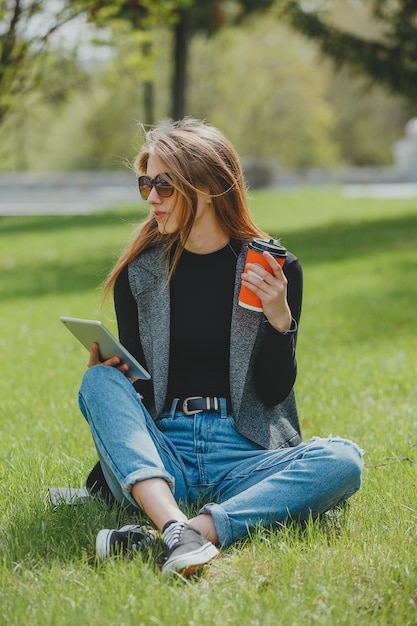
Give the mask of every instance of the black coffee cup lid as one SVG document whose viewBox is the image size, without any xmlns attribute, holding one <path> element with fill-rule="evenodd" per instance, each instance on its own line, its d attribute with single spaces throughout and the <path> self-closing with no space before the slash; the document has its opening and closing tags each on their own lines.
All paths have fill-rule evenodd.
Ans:
<svg viewBox="0 0 417 626">
<path fill-rule="evenodd" d="M 269 241 L 258 238 L 255 238 L 250 242 L 249 247 L 254 250 L 261 253 L 265 251 L 269 252 L 272 256 L 280 258 L 285 258 L 287 255 L 287 251 L 285 247 L 278 244 L 271 238 Z"/>
</svg>

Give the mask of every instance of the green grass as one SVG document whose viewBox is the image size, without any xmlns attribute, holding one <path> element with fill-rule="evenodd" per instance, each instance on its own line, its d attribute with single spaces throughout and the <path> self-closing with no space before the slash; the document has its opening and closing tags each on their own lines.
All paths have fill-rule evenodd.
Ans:
<svg viewBox="0 0 417 626">
<path fill-rule="evenodd" d="M 123 510 L 92 502 L 82 506 L 53 508 L 46 497 L 48 485 L 80 487 L 96 458 L 89 431 L 78 410 L 77 389 L 89 355 L 59 323 L 59 314 L 101 318 L 115 331 L 114 311 L 99 309 L 99 286 L 140 216 L 136 208 L 123 207 L 112 212 L 79 217 L 0 218 L 0 352 L 2 363 L 0 382 L 0 625 L 144 625 L 191 626 L 227 624 L 256 626 L 331 624 L 407 625 L 417 623 L 417 444 L 416 419 L 417 200 L 346 199 L 337 188 L 291 192 L 254 191 L 251 206 L 257 222 L 282 240 L 301 259 L 304 268 L 305 293 L 298 349 L 299 375 L 296 386 L 304 437 L 338 435 L 354 439 L 366 451 L 363 488 L 337 517 L 309 523 L 305 529 L 295 525 L 281 531 L 257 530 L 250 538 L 225 550 L 195 581 L 163 580 L 157 565 L 162 560 L 161 548 L 132 560 L 116 559 L 100 564 L 94 560 L 94 540 L 99 528 L 125 524 L 133 518 Z"/>
</svg>

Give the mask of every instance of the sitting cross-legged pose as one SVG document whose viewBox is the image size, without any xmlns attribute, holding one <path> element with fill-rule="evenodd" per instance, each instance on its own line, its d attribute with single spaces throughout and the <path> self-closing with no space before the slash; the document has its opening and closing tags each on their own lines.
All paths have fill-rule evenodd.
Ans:
<svg viewBox="0 0 417 626">
<path fill-rule="evenodd" d="M 203 121 L 187 118 L 174 123 L 164 121 L 146 133 L 144 145 L 134 161 L 141 197 L 149 202 L 150 214 L 137 230 L 108 277 L 104 295 L 113 293 L 120 341 L 152 375 L 149 381 L 128 379 L 127 366 L 116 356 L 101 362 L 98 344 L 93 344 L 79 394 L 79 405 L 91 429 L 105 483 L 115 500 L 143 511 L 161 533 L 168 552 L 161 573 L 189 575 L 218 555 L 219 549 L 247 535 L 255 526 L 278 526 L 288 520 L 302 520 L 322 514 L 352 496 L 360 487 L 363 464 L 361 450 L 351 441 L 337 437 L 301 439 L 294 389 L 297 371 L 295 352 L 302 297 L 302 272 L 299 260 L 289 252 L 283 268 L 269 252 L 261 253 L 270 271 L 255 263 L 245 267 L 248 244 L 254 239 L 270 240 L 270 236 L 255 225 L 248 210 L 244 175 L 235 149 L 219 130 Z M 149 544 L 156 531 L 132 524 L 119 529 L 101 529 L 95 544 L 100 558 Z M 238 306 L 238 295 L 242 283 L 261 300 L 261 312 Z M 191 520 L 183 512 L 196 504 Z"/>
</svg>

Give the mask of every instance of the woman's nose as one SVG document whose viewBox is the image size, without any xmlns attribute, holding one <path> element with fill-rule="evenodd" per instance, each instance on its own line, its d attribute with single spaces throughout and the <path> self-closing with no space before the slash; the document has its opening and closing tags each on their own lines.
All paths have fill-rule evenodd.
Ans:
<svg viewBox="0 0 417 626">
<path fill-rule="evenodd" d="M 148 197 L 147 202 L 151 204 L 160 203 L 161 201 L 161 199 L 154 186 L 153 186 Z"/>
</svg>

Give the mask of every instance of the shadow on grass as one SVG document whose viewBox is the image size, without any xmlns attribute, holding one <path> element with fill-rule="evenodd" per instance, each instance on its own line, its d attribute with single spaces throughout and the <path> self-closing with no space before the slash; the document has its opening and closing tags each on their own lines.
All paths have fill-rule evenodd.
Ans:
<svg viewBox="0 0 417 626">
<path fill-rule="evenodd" d="M 94 239 L 92 235 L 91 256 L 87 249 L 81 258 L 74 255 L 74 260 L 44 259 L 34 258 L 29 262 L 25 261 L 4 270 L 0 280 L 1 300 L 24 298 L 33 298 L 53 294 L 79 293 L 97 289 L 105 279 L 115 260 L 115 251 L 110 249 L 100 253 L 94 246 Z M 147 211 L 126 207 L 126 209 L 115 212 L 106 212 L 87 215 L 69 216 L 22 217 L 0 218 L 0 247 L 2 238 L 38 234 L 53 240 L 54 236 L 64 232 L 69 234 L 69 246 L 72 236 L 76 237 L 78 232 L 88 230 L 96 231 L 118 227 L 123 222 L 133 227 L 145 217 Z"/>
<path fill-rule="evenodd" d="M 387 251 L 387 263 L 395 262 L 395 252 L 406 249 L 417 250 L 417 215 L 407 215 L 396 218 L 372 221 L 356 222 L 340 222 L 293 232 L 282 239 L 283 243 L 300 258 L 304 267 L 328 262 L 368 256 L 380 252 Z M 23 297 L 37 297 L 49 294 L 65 294 L 95 289 L 101 284 L 114 261 L 114 251 L 110 250 L 102 255 L 91 255 L 90 260 L 85 257 L 68 262 L 38 260 L 34 258 L 32 262 L 8 269 L 3 275 L 2 300 Z M 103 213 L 85 216 L 69 216 L 33 218 L 23 221 L 15 218 L 2 224 L 0 236 L 38 232 L 49 233 L 52 238 L 57 231 L 84 228 L 96 229 L 105 227 L 112 228 L 123 219 L 132 223 L 143 218 L 143 214 L 135 216 L 133 212 Z M 396 289 L 402 289 L 399 283 Z"/>
<path fill-rule="evenodd" d="M 125 221 L 132 224 L 140 222 L 147 214 L 147 210 L 142 206 L 134 207 L 127 205 L 116 212 L 114 211 L 98 212 L 85 215 L 18 216 L 14 217 L 0 217 L 0 237 L 8 237 L 12 235 L 20 235 L 34 233 L 42 233 L 64 231 L 82 228 L 100 228 L 108 226 L 111 227 L 118 223 Z"/>
<path fill-rule="evenodd" d="M 36 263 L 35 259 L 33 263 L 22 264 L 15 268 L 7 270 L 1 281 L 3 285 L 1 289 L 1 297 L 2 301 L 24 298 L 36 298 L 48 295 L 59 295 L 97 290 L 103 282 L 114 261 L 114 257 L 106 256 L 99 257 L 95 256 L 87 264 L 84 258 L 82 264 L 76 260 L 72 263 L 52 262 Z"/>
<path fill-rule="evenodd" d="M 404 215 L 397 218 L 359 222 L 337 222 L 315 228 L 296 231 L 282 237 L 282 243 L 301 259 L 303 265 L 322 263 L 366 256 L 381 252 L 387 251 L 387 262 L 392 262 L 396 251 L 408 249 L 417 250 L 417 212 L 416 215 Z"/>
</svg>

